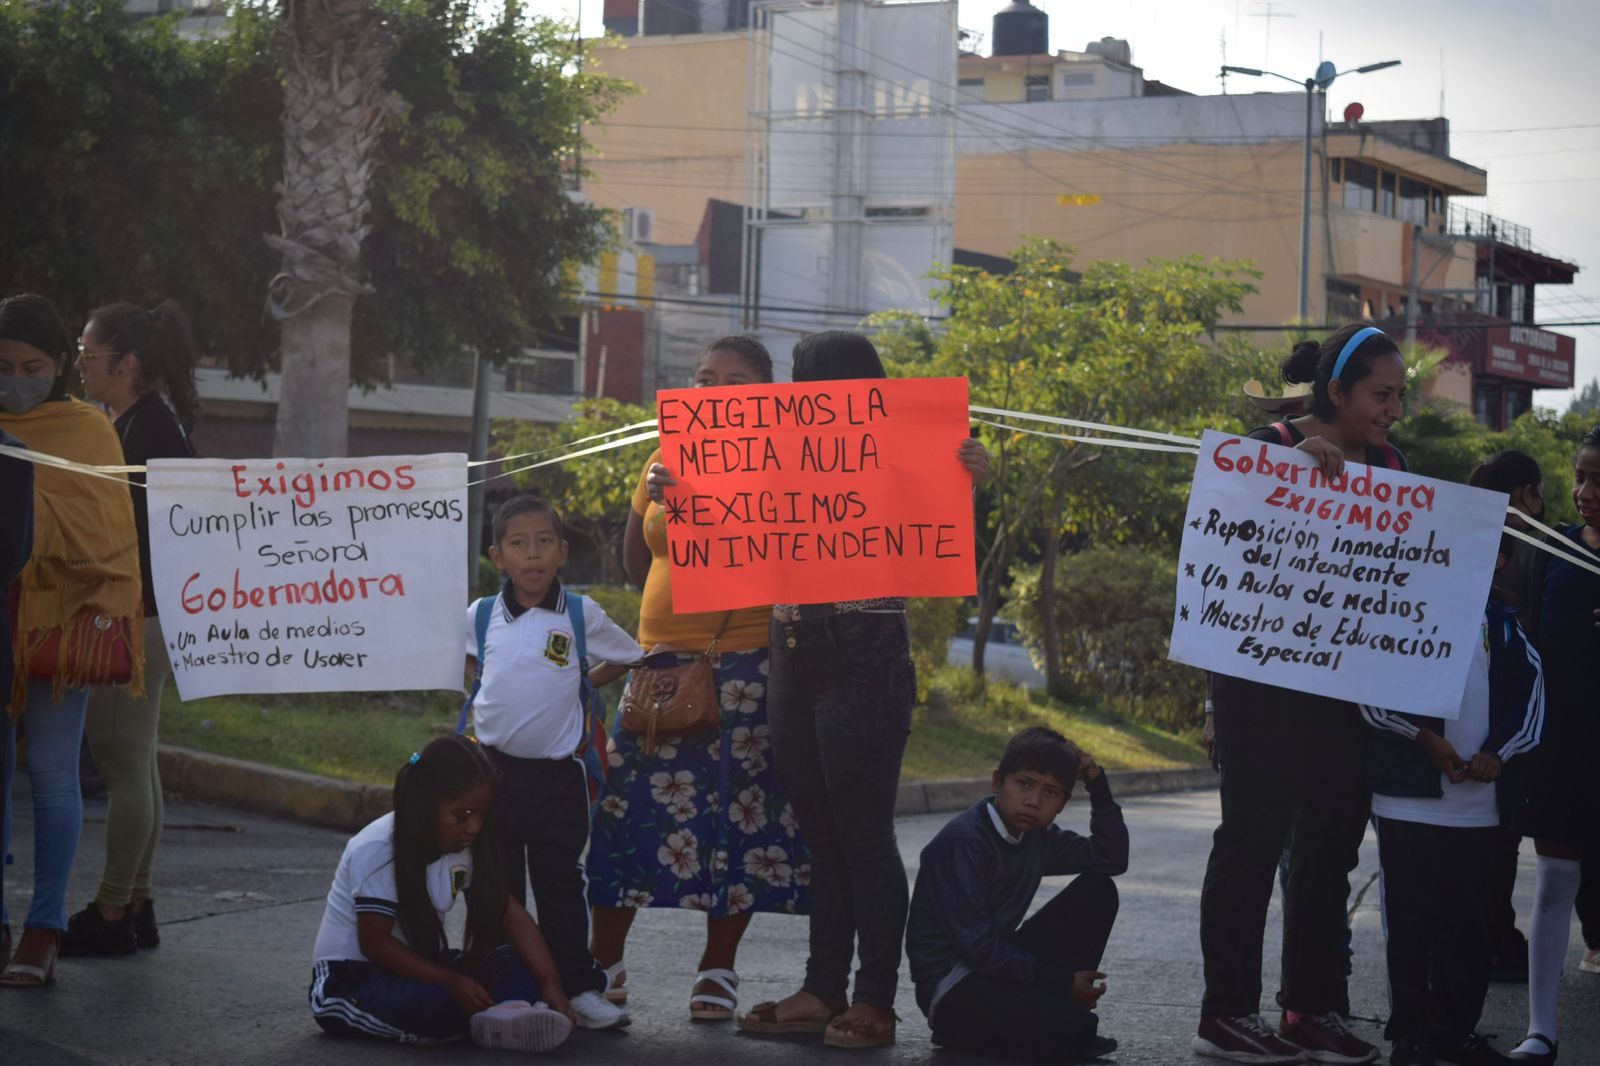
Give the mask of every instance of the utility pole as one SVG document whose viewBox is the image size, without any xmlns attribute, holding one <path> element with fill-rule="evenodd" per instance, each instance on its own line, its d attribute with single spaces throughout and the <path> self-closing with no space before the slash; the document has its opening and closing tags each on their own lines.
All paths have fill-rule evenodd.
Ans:
<svg viewBox="0 0 1600 1066">
<path fill-rule="evenodd" d="M 474 394 L 468 458 L 480 462 L 487 459 L 489 435 L 489 409 L 493 368 L 480 351 L 474 357 Z M 479 554 L 482 542 L 486 488 L 482 481 L 468 486 L 468 590 L 470 595 L 477 585 Z M 475 469 L 486 476 L 486 467 L 469 467 L 469 474 Z"/>
<path fill-rule="evenodd" d="M 1325 61 L 1319 64 L 1314 76 L 1301 81 L 1276 72 L 1225 64 L 1220 74 L 1224 79 L 1228 73 L 1276 77 L 1304 87 L 1306 94 L 1306 119 L 1303 152 L 1303 175 L 1298 315 L 1301 321 L 1309 320 L 1310 229 L 1312 178 L 1312 149 L 1315 107 L 1318 90 L 1326 91 L 1337 77 L 1347 74 L 1362 74 L 1400 65 L 1400 60 L 1391 60 L 1359 67 L 1352 71 L 1339 72 L 1332 62 Z"/>
</svg>

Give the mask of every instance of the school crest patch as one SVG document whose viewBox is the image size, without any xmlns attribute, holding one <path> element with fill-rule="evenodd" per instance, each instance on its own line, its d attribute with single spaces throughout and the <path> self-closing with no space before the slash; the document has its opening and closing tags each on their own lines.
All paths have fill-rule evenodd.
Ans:
<svg viewBox="0 0 1600 1066">
<path fill-rule="evenodd" d="M 469 867 L 458 865 L 452 867 L 450 871 L 451 891 L 451 897 L 452 901 L 458 898 L 467 885 L 469 873 Z"/>
<path fill-rule="evenodd" d="M 551 631 L 548 636 L 544 657 L 559 667 L 565 668 L 570 664 L 572 638 L 568 633 L 561 631 Z"/>
</svg>

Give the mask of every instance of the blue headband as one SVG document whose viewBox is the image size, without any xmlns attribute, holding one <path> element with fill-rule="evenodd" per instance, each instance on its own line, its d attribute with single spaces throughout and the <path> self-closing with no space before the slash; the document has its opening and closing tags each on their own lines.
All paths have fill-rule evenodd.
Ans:
<svg viewBox="0 0 1600 1066">
<path fill-rule="evenodd" d="M 1334 364 L 1330 377 L 1330 381 L 1339 380 L 1347 362 L 1352 353 L 1371 336 L 1384 336 L 1383 331 L 1375 327 L 1368 326 L 1359 330 L 1346 342 Z"/>
</svg>

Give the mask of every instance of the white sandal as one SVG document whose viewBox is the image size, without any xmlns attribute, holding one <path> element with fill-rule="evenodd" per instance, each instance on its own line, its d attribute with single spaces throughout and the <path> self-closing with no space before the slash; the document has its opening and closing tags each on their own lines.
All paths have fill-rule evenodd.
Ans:
<svg viewBox="0 0 1600 1066">
<path fill-rule="evenodd" d="M 603 994 L 605 999 L 613 1004 L 624 1005 L 628 1000 L 628 988 L 620 982 L 625 981 L 626 973 L 623 962 L 620 958 L 617 963 L 603 969 L 607 979 L 607 986 Z"/>
<path fill-rule="evenodd" d="M 695 980 L 696 986 L 708 980 L 720 987 L 725 994 L 692 994 L 690 1001 L 690 1016 L 693 1021 L 720 1021 L 731 1020 L 734 1016 L 738 1006 L 737 993 L 739 977 L 732 969 L 708 969 L 697 974 Z M 702 1008 L 696 1010 L 696 1004 L 705 1004 Z"/>
</svg>

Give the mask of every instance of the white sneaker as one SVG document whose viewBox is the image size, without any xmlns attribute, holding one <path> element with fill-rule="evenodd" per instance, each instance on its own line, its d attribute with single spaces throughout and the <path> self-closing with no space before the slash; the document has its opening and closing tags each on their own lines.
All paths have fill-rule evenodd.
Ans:
<svg viewBox="0 0 1600 1066">
<path fill-rule="evenodd" d="M 598 991 L 588 991 L 570 999 L 570 1004 L 578 1020 L 578 1025 L 583 1028 L 597 1030 L 624 1028 L 632 1022 L 628 1012 L 625 1008 L 607 1001 Z"/>
<path fill-rule="evenodd" d="M 1586 950 L 1579 964 L 1579 970 L 1586 973 L 1600 974 L 1600 948 Z"/>
<path fill-rule="evenodd" d="M 574 1027 L 568 1017 L 542 1004 L 534 1005 L 521 1000 L 502 1002 L 469 1018 L 469 1031 L 473 1043 L 486 1048 L 538 1053 L 552 1050 L 564 1042 Z"/>
</svg>

